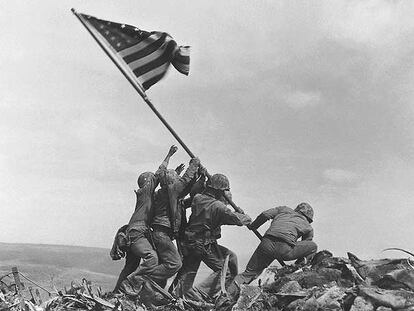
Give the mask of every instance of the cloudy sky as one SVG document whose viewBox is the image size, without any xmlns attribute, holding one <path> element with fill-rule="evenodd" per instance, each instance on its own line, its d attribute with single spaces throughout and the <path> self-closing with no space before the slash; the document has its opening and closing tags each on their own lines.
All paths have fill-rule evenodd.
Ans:
<svg viewBox="0 0 414 311">
<path fill-rule="evenodd" d="M 380 251 L 387 247 L 401 247 L 413 251 L 414 187 L 414 38 L 414 3 L 409 1 L 153 1 L 74 1 L 0 1 L 0 22 L 3 43 L 0 48 L 0 203 L 1 220 L 0 242 L 45 243 L 110 247 L 116 229 L 128 221 L 134 207 L 134 190 L 139 172 L 156 169 L 174 140 L 70 11 L 71 7 L 100 18 L 135 25 L 142 29 L 168 31 L 180 45 L 192 45 L 190 77 L 184 77 L 171 68 L 166 78 L 150 89 L 147 93 L 159 110 L 211 173 L 220 172 L 229 175 L 234 201 L 253 217 L 268 208 L 281 205 L 293 207 L 305 200 L 315 208 L 315 240 L 321 248 L 345 257 L 347 250 L 366 258 L 394 255 Z M 225 228 L 222 243 L 229 246 L 244 258 L 254 250 L 259 241 L 246 228 Z M 181 148 L 171 163 L 175 166 L 190 159 Z"/>
</svg>

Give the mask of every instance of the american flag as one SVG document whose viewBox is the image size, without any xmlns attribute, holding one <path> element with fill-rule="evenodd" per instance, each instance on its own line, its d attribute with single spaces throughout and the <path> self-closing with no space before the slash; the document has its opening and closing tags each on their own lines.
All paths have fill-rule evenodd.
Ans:
<svg viewBox="0 0 414 311">
<path fill-rule="evenodd" d="M 109 47 L 119 60 L 129 68 L 141 86 L 146 90 L 163 78 L 169 68 L 170 62 L 181 74 L 189 75 L 189 65 L 190 59 L 189 54 L 190 48 L 187 46 L 179 46 L 168 33 L 158 31 L 148 32 L 131 25 L 117 23 L 100 19 L 87 15 L 81 13 L 77 13 L 92 31 L 100 34 L 105 44 Z"/>
</svg>

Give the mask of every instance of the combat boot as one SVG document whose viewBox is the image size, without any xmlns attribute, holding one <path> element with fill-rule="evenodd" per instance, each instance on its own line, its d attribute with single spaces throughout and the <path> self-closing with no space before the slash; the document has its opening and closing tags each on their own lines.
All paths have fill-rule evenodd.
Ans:
<svg viewBox="0 0 414 311">
<path fill-rule="evenodd" d="M 226 295 L 220 295 L 217 299 L 215 303 L 215 308 L 218 310 L 231 310 L 234 305 L 235 305 L 237 301 L 231 297 Z"/>
<path fill-rule="evenodd" d="M 300 267 L 306 265 L 307 261 L 306 261 L 305 257 L 304 257 L 297 259 L 294 263 L 295 266 L 299 266 Z"/>
<path fill-rule="evenodd" d="M 130 277 L 128 276 L 121 284 L 119 290 L 123 293 L 129 296 L 134 297 L 138 297 L 142 289 L 145 280 L 138 276 Z"/>
</svg>

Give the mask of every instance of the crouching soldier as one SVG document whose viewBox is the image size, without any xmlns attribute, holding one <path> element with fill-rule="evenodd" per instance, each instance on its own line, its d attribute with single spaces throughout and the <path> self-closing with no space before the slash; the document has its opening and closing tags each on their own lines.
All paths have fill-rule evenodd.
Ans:
<svg viewBox="0 0 414 311">
<path fill-rule="evenodd" d="M 131 218 L 126 229 L 126 235 L 130 245 L 126 255 L 126 261 L 125 266 L 121 272 L 116 286 L 114 291 L 120 290 L 125 293 L 131 295 L 136 295 L 139 291 L 137 279 L 138 276 L 150 274 L 154 268 L 158 265 L 158 256 L 150 241 L 149 225 L 152 218 L 151 213 L 154 191 L 158 184 L 160 175 L 166 170 L 171 156 L 177 151 L 177 147 L 172 145 L 166 157 L 155 174 L 151 172 L 145 172 L 140 175 L 137 181 L 139 189 L 135 191 L 136 197 L 136 206 Z M 140 258 L 142 260 L 140 265 Z"/>
<path fill-rule="evenodd" d="M 313 229 L 310 224 L 313 222 L 314 213 L 312 207 L 307 203 L 300 203 L 294 210 L 286 206 L 272 208 L 263 212 L 249 225 L 249 229 L 257 229 L 268 220 L 273 219 L 270 227 L 266 232 L 261 242 L 250 259 L 244 272 L 236 276 L 227 291 L 231 298 L 235 298 L 238 294 L 240 284 L 248 284 L 259 276 L 265 268 L 267 268 L 275 259 L 288 261 L 293 260 L 302 260 L 306 257 L 309 261 L 317 251 L 317 245 L 312 241 L 313 237 Z M 301 242 L 297 240 L 301 237 Z"/>
<path fill-rule="evenodd" d="M 224 192 L 230 196 L 229 187 L 229 182 L 226 176 L 221 174 L 214 174 L 208 182 L 206 190 L 201 194 L 195 195 L 192 202 L 191 209 L 192 213 L 189 219 L 185 232 L 186 237 L 185 239 L 186 253 L 183 260 L 183 267 L 179 272 L 174 283 L 179 286 L 174 290 L 178 295 L 195 300 L 205 295 L 212 297 L 219 291 L 219 283 L 214 275 L 222 269 L 227 255 L 229 258 L 229 267 L 226 279 L 228 282 L 237 275 L 238 267 L 236 254 L 225 247 L 218 244 L 217 241 L 221 236 L 221 225 L 235 225 L 240 226 L 249 224 L 252 220 L 247 215 L 231 211 L 225 204 Z M 212 275 L 208 277 L 207 282 L 202 282 L 203 286 L 196 289 L 192 288 L 198 270 L 201 262 L 204 262 L 210 269 L 214 271 Z"/>
</svg>

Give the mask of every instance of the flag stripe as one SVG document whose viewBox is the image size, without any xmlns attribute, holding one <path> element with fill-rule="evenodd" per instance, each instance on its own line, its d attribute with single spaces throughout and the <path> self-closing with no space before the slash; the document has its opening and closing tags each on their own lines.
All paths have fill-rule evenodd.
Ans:
<svg viewBox="0 0 414 311">
<path fill-rule="evenodd" d="M 144 57 L 138 59 L 128 64 L 132 70 L 134 70 L 157 59 L 158 58 L 164 56 L 165 52 L 166 54 L 167 44 L 163 44 L 159 49 Z"/>
<path fill-rule="evenodd" d="M 165 63 L 154 69 L 150 71 L 149 71 L 142 75 L 137 77 L 141 80 L 139 81 L 148 81 L 156 76 L 157 76 L 161 74 L 165 74 L 168 68 L 169 64 L 170 63 Z"/>
<path fill-rule="evenodd" d="M 132 46 L 119 51 L 120 52 L 118 52 L 121 57 L 124 57 L 132 54 L 144 48 L 151 43 L 159 39 L 162 35 L 162 33 L 158 32 L 156 32 L 152 34 L 147 38 Z"/>
<path fill-rule="evenodd" d="M 187 46 L 180 46 L 175 54 L 174 58 L 172 61 L 173 66 L 181 73 L 187 75 L 189 74 L 189 65 L 190 57 L 189 59 L 190 48 Z"/>
<path fill-rule="evenodd" d="M 165 41 L 166 35 L 164 32 L 161 37 L 155 41 L 150 43 L 142 49 L 131 54 L 123 58 L 127 64 L 140 58 L 144 57 L 149 54 L 155 51 L 163 45 Z"/>
<path fill-rule="evenodd" d="M 145 89 L 149 89 L 152 85 L 156 83 L 164 77 L 165 73 L 164 72 L 163 74 L 156 76 L 153 78 L 143 83 L 142 84 L 143 88 Z"/>
<path fill-rule="evenodd" d="M 189 65 L 189 63 L 190 61 L 188 56 L 185 56 L 179 55 L 178 52 L 174 59 L 174 61 L 175 61 L 182 64 Z"/>
<path fill-rule="evenodd" d="M 152 61 L 133 70 L 134 74 L 138 77 L 153 69 L 154 68 L 156 68 L 165 63 L 169 64 L 168 55 L 172 52 L 170 51 L 174 48 L 172 44 L 168 44 L 163 54 L 156 58 Z"/>
</svg>

